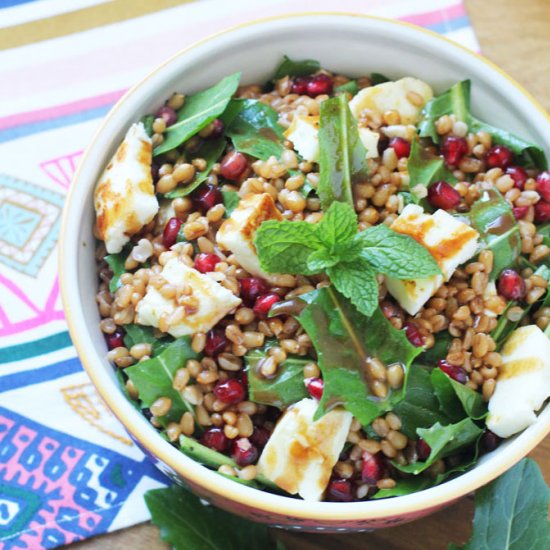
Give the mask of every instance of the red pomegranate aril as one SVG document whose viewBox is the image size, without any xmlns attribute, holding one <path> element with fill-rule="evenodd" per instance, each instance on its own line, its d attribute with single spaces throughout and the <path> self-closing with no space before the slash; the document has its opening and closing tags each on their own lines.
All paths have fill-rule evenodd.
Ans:
<svg viewBox="0 0 550 550">
<path fill-rule="evenodd" d="M 327 495 L 329 500 L 339 502 L 349 502 L 353 500 L 352 490 L 352 486 L 350 480 L 340 479 L 333 479 L 329 484 L 327 491 Z"/>
<path fill-rule="evenodd" d="M 281 299 L 277 294 L 273 293 L 268 293 L 268 294 L 261 296 L 257 298 L 254 305 L 253 310 L 256 315 L 261 318 L 266 318 L 270 310 L 273 305 L 281 300 Z"/>
<path fill-rule="evenodd" d="M 506 170 L 506 174 L 510 176 L 514 182 L 515 187 L 521 190 L 523 190 L 525 184 L 528 178 L 528 174 L 522 167 L 518 166 L 509 166 Z"/>
<path fill-rule="evenodd" d="M 269 293 L 270 288 L 267 282 L 259 278 L 244 278 L 239 280 L 240 286 L 240 296 L 246 306 L 253 306 L 258 297 Z"/>
<path fill-rule="evenodd" d="M 252 434 L 249 439 L 258 449 L 263 449 L 267 443 L 272 433 L 266 428 L 262 426 L 255 426 Z"/>
<path fill-rule="evenodd" d="M 232 448 L 231 456 L 239 466 L 243 467 L 252 464 L 257 461 L 258 455 L 258 451 L 256 447 L 250 442 L 248 438 L 241 438 L 234 441 Z"/>
<path fill-rule="evenodd" d="M 206 342 L 204 350 L 204 354 L 210 357 L 215 357 L 220 353 L 224 351 L 228 343 L 228 340 L 226 336 L 224 331 L 219 329 L 211 329 L 207 334 Z"/>
<path fill-rule="evenodd" d="M 539 174 L 536 179 L 536 189 L 544 201 L 550 202 L 550 171 L 544 171 Z"/>
<path fill-rule="evenodd" d="M 545 201 L 541 200 L 535 204 L 534 209 L 534 218 L 535 222 L 540 223 L 544 223 L 550 221 L 550 202 Z"/>
<path fill-rule="evenodd" d="M 158 110 L 156 116 L 160 118 L 163 118 L 165 122 L 167 127 L 174 125 L 177 120 L 177 114 L 175 110 L 169 106 L 165 105 Z"/>
<path fill-rule="evenodd" d="M 246 390 L 243 384 L 238 379 L 229 379 L 223 382 L 219 382 L 213 387 L 213 392 L 217 399 L 227 404 L 237 404 L 244 400 L 246 396 Z"/>
<path fill-rule="evenodd" d="M 307 390 L 311 397 L 316 398 L 314 399 L 320 400 L 322 397 L 324 387 L 324 383 L 322 379 L 317 377 L 308 378 L 303 379 Z"/>
<path fill-rule="evenodd" d="M 361 472 L 361 477 L 363 481 L 369 485 L 374 485 L 381 479 L 385 477 L 387 469 L 382 456 L 380 453 L 374 454 L 374 455 L 364 451 L 363 456 L 363 462 Z"/>
<path fill-rule="evenodd" d="M 311 97 L 316 97 L 319 95 L 331 95 L 333 88 L 333 81 L 331 77 L 325 74 L 321 73 L 310 78 L 306 86 L 306 93 Z"/>
<path fill-rule="evenodd" d="M 512 269 L 504 269 L 500 275 L 497 286 L 499 294 L 508 300 L 520 300 L 525 297 L 526 291 L 526 287 L 525 282 L 519 273 Z"/>
<path fill-rule="evenodd" d="M 212 272 L 215 270 L 215 266 L 222 260 L 215 254 L 211 253 L 199 253 L 194 260 L 194 266 L 199 272 L 204 273 Z"/>
<path fill-rule="evenodd" d="M 400 137 L 393 137 L 389 142 L 389 147 L 393 148 L 397 157 L 400 158 L 409 157 L 411 146 L 410 142 Z"/>
<path fill-rule="evenodd" d="M 124 339 L 125 332 L 122 328 L 118 327 L 112 334 L 105 334 L 105 339 L 109 350 L 115 349 L 115 348 L 124 346 L 124 342 L 123 337 Z"/>
<path fill-rule="evenodd" d="M 169 248 L 175 244 L 182 224 L 182 221 L 175 217 L 171 217 L 167 222 L 164 228 L 163 235 L 163 243 L 164 247 Z"/>
<path fill-rule="evenodd" d="M 530 207 L 526 206 L 521 206 L 519 207 L 513 207 L 512 210 L 513 213 L 515 218 L 519 220 L 524 218 L 528 212 Z"/>
<path fill-rule="evenodd" d="M 488 453 L 496 449 L 500 444 L 501 438 L 491 431 L 487 429 L 483 434 L 480 441 L 483 451 Z"/>
<path fill-rule="evenodd" d="M 456 381 L 462 384 L 466 384 L 467 380 L 468 380 L 466 372 L 459 366 L 452 365 L 443 359 L 443 360 L 438 361 L 438 367 L 446 374 L 451 378 Z"/>
<path fill-rule="evenodd" d="M 459 204 L 461 200 L 461 197 L 458 191 L 445 181 L 438 181 L 431 185 L 428 189 L 427 201 L 433 206 L 445 210 L 451 210 L 456 208 Z"/>
<path fill-rule="evenodd" d="M 417 456 L 419 461 L 426 461 L 431 453 L 431 447 L 426 443 L 424 439 L 421 438 L 416 441 L 416 450 Z"/>
<path fill-rule="evenodd" d="M 417 347 L 420 347 L 424 345 L 424 339 L 418 328 L 416 324 L 412 323 L 407 323 L 404 328 L 406 336 L 410 343 Z"/>
<path fill-rule="evenodd" d="M 245 171 L 248 166 L 248 162 L 246 157 L 244 154 L 237 151 L 231 151 L 225 155 L 220 164 L 220 175 L 227 180 L 237 181 Z"/>
<path fill-rule="evenodd" d="M 297 76 L 292 79 L 291 88 L 291 93 L 302 95 L 306 94 L 309 81 L 312 79 L 308 76 Z"/>
<path fill-rule="evenodd" d="M 223 452 L 227 451 L 230 445 L 230 441 L 224 433 L 223 428 L 213 427 L 207 429 L 202 435 L 199 442 L 207 447 L 215 450 L 219 452 Z"/>
<path fill-rule="evenodd" d="M 457 166 L 465 155 L 468 153 L 468 145 L 466 140 L 462 137 L 448 136 L 443 139 L 441 147 L 441 152 L 447 165 L 452 166 Z"/>
<path fill-rule="evenodd" d="M 210 184 L 203 184 L 194 192 L 192 197 L 196 207 L 203 212 L 207 212 L 212 207 L 223 202 L 223 196 L 220 190 L 217 186 Z"/>
<path fill-rule="evenodd" d="M 215 139 L 220 137 L 223 135 L 225 128 L 224 124 L 222 120 L 217 118 L 212 123 L 212 132 L 209 134 L 208 139 Z"/>
<path fill-rule="evenodd" d="M 486 163 L 489 168 L 498 168 L 505 169 L 511 164 L 513 155 L 510 149 L 502 145 L 495 145 L 488 150 L 485 156 Z"/>
</svg>

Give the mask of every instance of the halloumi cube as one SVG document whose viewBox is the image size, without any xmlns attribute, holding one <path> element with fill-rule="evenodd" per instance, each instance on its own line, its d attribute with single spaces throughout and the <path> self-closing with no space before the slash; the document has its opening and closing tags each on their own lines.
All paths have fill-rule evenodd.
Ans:
<svg viewBox="0 0 550 550">
<path fill-rule="evenodd" d="M 259 472 L 290 494 L 298 494 L 305 500 L 320 501 L 330 480 L 332 470 L 335 465 L 344 446 L 352 421 L 352 414 L 342 409 L 335 409 L 327 413 L 314 423 L 313 418 L 318 406 L 318 401 L 307 398 L 291 406 L 279 421 L 261 455 L 258 464 Z"/>
<path fill-rule="evenodd" d="M 386 285 L 389 292 L 409 314 L 415 315 L 444 282 L 449 280 L 457 267 L 473 257 L 477 251 L 477 243 L 479 235 L 475 230 L 443 210 L 438 210 L 433 214 L 425 214 L 421 206 L 410 204 L 405 207 L 400 215 L 391 226 L 394 231 L 410 236 L 427 249 L 437 262 L 443 274 L 424 279 L 402 280 L 387 276 Z"/>
<path fill-rule="evenodd" d="M 360 139 L 367 152 L 366 154 L 366 158 L 375 158 L 379 157 L 378 148 L 378 144 L 380 136 L 378 132 L 373 131 L 368 128 L 360 127 L 358 130 Z"/>
<path fill-rule="evenodd" d="M 360 119 L 363 111 L 368 110 L 381 115 L 390 110 L 398 111 L 401 117 L 401 124 L 414 124 L 418 121 L 422 108 L 433 96 L 433 90 L 428 84 L 418 79 L 410 77 L 406 77 L 399 80 L 387 82 L 361 89 L 351 100 L 349 105 L 353 115 L 356 119 Z M 414 102 L 412 101 L 410 92 L 414 93 Z"/>
<path fill-rule="evenodd" d="M 153 219 L 159 209 L 159 205 L 156 197 L 151 173 L 152 155 L 152 143 L 141 122 L 132 125 L 99 180 L 95 190 L 94 201 L 97 228 L 100 239 L 104 241 L 108 254 L 119 253 L 125 244 L 130 240 L 130 236 L 138 232 Z"/>
<path fill-rule="evenodd" d="M 169 327 L 167 332 L 173 336 L 178 337 L 208 331 L 229 312 L 241 304 L 241 299 L 211 278 L 188 266 L 176 257 L 166 263 L 161 273 L 162 277 L 168 283 L 177 287 L 187 287 L 192 289 L 192 296 L 198 300 L 198 306 L 194 312 L 185 316 L 180 322 Z M 148 326 L 159 327 L 161 316 L 171 316 L 178 306 L 176 298 L 165 298 L 154 285 L 149 284 L 145 296 L 136 306 L 136 323 Z"/>
<path fill-rule="evenodd" d="M 279 220 L 283 219 L 272 198 L 267 192 L 248 196 L 241 200 L 229 218 L 223 222 L 217 233 L 216 240 L 223 249 L 231 251 L 240 265 L 252 275 L 271 281 L 272 277 L 261 269 L 254 242 L 255 232 L 264 221 L 271 220 Z"/>
<path fill-rule="evenodd" d="M 509 336 L 501 352 L 503 362 L 497 378 L 495 391 L 489 401 L 489 412 L 486 422 L 488 428 L 500 437 L 506 438 L 526 428 L 536 421 L 536 413 L 550 394 L 550 340 L 537 325 L 528 325 L 517 329 Z"/>
</svg>

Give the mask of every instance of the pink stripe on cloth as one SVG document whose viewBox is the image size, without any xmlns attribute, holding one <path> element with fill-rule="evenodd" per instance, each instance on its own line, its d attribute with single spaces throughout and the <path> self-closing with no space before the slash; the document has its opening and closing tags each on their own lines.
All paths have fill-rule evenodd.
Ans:
<svg viewBox="0 0 550 550">
<path fill-rule="evenodd" d="M 445 21 L 467 15 L 466 9 L 462 3 L 460 3 L 449 7 L 429 12 L 399 17 L 399 20 L 421 26 L 427 26 L 436 24 Z"/>
</svg>

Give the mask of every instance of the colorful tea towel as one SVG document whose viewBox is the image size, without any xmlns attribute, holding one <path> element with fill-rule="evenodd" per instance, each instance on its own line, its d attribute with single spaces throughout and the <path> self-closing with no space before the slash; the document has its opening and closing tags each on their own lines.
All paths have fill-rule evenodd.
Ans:
<svg viewBox="0 0 550 550">
<path fill-rule="evenodd" d="M 129 0 L 0 0 L 0 135 L 0 549 L 25 548 L 50 548 L 135 524 L 149 518 L 141 496 L 148 489 L 165 485 L 167 481 L 141 453 L 100 399 L 81 366 L 70 341 L 59 296 L 56 246 L 64 198 L 79 158 L 102 118 L 128 87 L 139 80 L 164 59 L 201 37 L 242 22 L 280 13 L 331 10 L 379 15 L 412 22 L 441 33 L 473 49 L 478 47 L 462 3 L 454 0 L 342 0 L 264 0 L 260 3 L 247 0 L 186 2 L 171 0 L 148 2 Z"/>
</svg>

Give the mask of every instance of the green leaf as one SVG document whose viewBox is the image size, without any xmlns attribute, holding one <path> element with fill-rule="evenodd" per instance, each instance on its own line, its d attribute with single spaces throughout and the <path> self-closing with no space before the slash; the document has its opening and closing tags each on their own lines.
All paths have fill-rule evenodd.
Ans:
<svg viewBox="0 0 550 550">
<path fill-rule="evenodd" d="M 117 369 L 115 372 L 115 376 L 120 386 L 122 392 L 126 398 L 133 406 L 137 410 L 141 412 L 141 408 L 138 401 L 132 397 L 131 397 L 129 392 L 126 386 L 126 378 L 122 369 Z"/>
<path fill-rule="evenodd" d="M 370 74 L 370 79 L 373 86 L 376 85 L 391 81 L 391 79 L 383 74 L 381 73 L 374 72 Z"/>
<path fill-rule="evenodd" d="M 155 119 L 155 115 L 144 115 L 140 120 L 144 126 L 145 131 L 150 138 L 154 133 L 152 126 Z"/>
<path fill-rule="evenodd" d="M 165 198 L 172 199 L 186 196 L 192 192 L 202 183 L 208 178 L 214 164 L 218 162 L 226 146 L 226 141 L 224 136 L 216 139 L 206 140 L 204 142 L 196 154 L 196 157 L 206 160 L 206 166 L 204 170 L 197 172 L 192 182 L 183 186 L 179 186 L 164 195 Z"/>
<path fill-rule="evenodd" d="M 154 334 L 154 330 L 153 327 L 145 326 L 137 324 L 127 324 L 123 326 L 126 333 L 124 337 L 124 344 L 129 350 L 133 345 L 141 343 L 147 343 L 152 345 L 153 351 L 153 356 L 155 356 L 162 352 L 167 347 L 175 340 L 170 336 L 166 336 L 158 339 Z"/>
<path fill-rule="evenodd" d="M 429 277 L 433 275 L 440 275 L 441 271 L 436 261 L 426 248 L 419 244 L 410 236 L 398 233 L 383 224 L 379 224 L 357 234 L 355 238 L 362 245 L 361 257 L 368 261 L 376 271 L 400 279 L 416 279 Z"/>
<path fill-rule="evenodd" d="M 415 476 L 409 478 L 399 479 L 394 487 L 390 489 L 382 489 L 376 492 L 372 497 L 373 500 L 406 495 L 418 492 L 427 488 L 434 484 L 434 481 L 428 477 L 422 476 Z"/>
<path fill-rule="evenodd" d="M 247 368 L 249 396 L 251 401 L 283 409 L 290 405 L 299 401 L 308 395 L 304 382 L 303 368 L 311 360 L 291 356 L 281 363 L 274 378 L 267 379 L 257 372 L 258 362 L 267 356 L 267 348 L 251 351 L 244 357 Z"/>
<path fill-rule="evenodd" d="M 363 425 L 367 425 L 383 412 L 391 409 L 403 396 L 403 389 L 391 391 L 385 399 L 374 398 L 370 391 L 364 366 L 366 358 L 377 357 L 387 365 L 398 362 L 402 364 L 406 374 L 413 359 L 421 350 L 413 346 L 406 338 L 404 332 L 396 330 L 378 309 L 371 318 L 366 318 L 357 311 L 348 300 L 331 287 L 324 287 L 299 297 L 307 304 L 296 318 L 310 337 L 317 353 L 319 367 L 323 373 L 324 385 L 323 396 L 316 414 L 316 418 L 340 403 L 355 416 Z"/>
<path fill-rule="evenodd" d="M 410 179 L 409 188 L 411 189 L 419 183 L 427 187 L 438 181 L 444 180 L 449 183 L 455 183 L 457 180 L 447 168 L 445 165 L 444 159 L 438 156 L 429 156 L 417 140 L 413 140 L 411 146 L 407 167 Z M 420 202 L 413 194 L 412 197 L 415 202 Z"/>
<path fill-rule="evenodd" d="M 127 245 L 122 251 L 116 254 L 109 254 L 104 258 L 113 274 L 113 275 L 109 283 L 109 290 L 113 295 L 119 287 L 123 286 L 120 280 L 121 275 L 126 272 L 125 263 L 127 257 L 130 252 L 131 247 Z"/>
<path fill-rule="evenodd" d="M 326 247 L 330 249 L 339 246 L 344 242 L 353 239 L 357 232 L 357 216 L 353 207 L 346 203 L 334 202 L 330 206 L 319 223 L 316 225 L 319 238 Z"/>
<path fill-rule="evenodd" d="M 179 422 L 183 414 L 187 411 L 193 412 L 193 408 L 172 385 L 175 372 L 185 364 L 188 359 L 197 359 L 199 355 L 191 349 L 190 337 L 183 337 L 176 340 L 162 351 L 158 356 L 138 363 L 125 369 L 126 375 L 131 379 L 138 391 L 140 399 L 146 407 L 150 407 L 158 397 L 167 397 L 171 399 L 172 406 L 166 415 L 157 419 L 164 426 L 173 421 Z"/>
<path fill-rule="evenodd" d="M 227 122 L 225 133 L 232 140 L 235 150 L 265 161 L 274 156 L 279 159 L 283 151 L 284 136 L 283 129 L 278 122 L 278 114 L 274 109 L 260 101 L 249 99 L 238 99 L 231 101 L 223 118 Z"/>
<path fill-rule="evenodd" d="M 302 60 L 293 60 L 288 57 L 285 54 L 282 61 L 276 70 L 273 79 L 278 80 L 286 76 L 306 76 L 314 73 L 320 69 L 320 64 L 318 61 L 310 59 Z"/>
<path fill-rule="evenodd" d="M 187 97 L 183 107 L 178 111 L 178 121 L 166 130 L 163 143 L 153 150 L 155 156 L 174 149 L 196 134 L 223 113 L 233 95 L 236 91 L 239 83 L 241 73 L 239 72 L 224 78 L 217 84 L 207 89 Z"/>
<path fill-rule="evenodd" d="M 474 229 L 480 233 L 480 238 L 483 248 L 493 251 L 493 268 L 490 275 L 491 280 L 496 279 L 502 270 L 513 265 L 521 253 L 521 242 L 518 223 L 509 205 L 495 187 L 485 191 L 481 197 L 473 204 L 469 213 L 469 218 Z"/>
<path fill-rule="evenodd" d="M 341 95 L 334 98 L 323 101 L 320 108 L 319 153 L 320 178 L 317 190 L 321 201 L 322 208 L 326 211 L 334 201 L 344 202 L 353 207 L 352 184 L 364 180 L 367 174 L 366 151 L 359 137 L 357 123 L 351 113 L 345 95 Z"/>
<path fill-rule="evenodd" d="M 548 520 L 548 507 L 550 499 L 550 491 L 536 463 L 530 459 L 524 459 L 494 481 L 477 491 L 475 497 L 475 511 L 472 536 L 462 550 L 547 550 L 550 544 L 550 524 Z"/>
<path fill-rule="evenodd" d="M 307 262 L 307 267 L 311 273 L 318 273 L 324 271 L 340 262 L 340 256 L 324 248 L 317 250 L 313 251 L 308 257 Z"/>
<path fill-rule="evenodd" d="M 334 92 L 344 94 L 350 94 L 351 96 L 355 96 L 359 90 L 358 85 L 356 80 L 350 80 L 350 81 L 334 88 Z"/>
<path fill-rule="evenodd" d="M 225 207 L 225 217 L 229 217 L 238 205 L 240 200 L 238 192 L 234 191 L 222 191 L 223 202 Z"/>
<path fill-rule="evenodd" d="M 420 364 L 434 367 L 438 361 L 446 357 L 452 341 L 452 338 L 448 331 L 442 331 L 438 333 L 433 347 L 428 349 L 420 355 L 417 361 Z"/>
<path fill-rule="evenodd" d="M 199 498 L 177 485 L 168 488 L 149 490 L 145 495 L 145 501 L 151 515 L 152 522 L 160 528 L 160 535 L 162 540 L 168 543 L 176 550 L 256 550 L 260 547 L 264 550 L 277 550 L 282 547 L 272 538 L 267 526 L 263 524 L 257 524 L 208 505 L 204 505 Z"/>
</svg>

